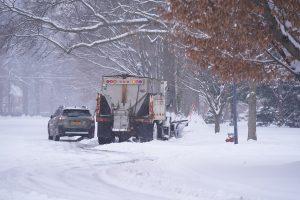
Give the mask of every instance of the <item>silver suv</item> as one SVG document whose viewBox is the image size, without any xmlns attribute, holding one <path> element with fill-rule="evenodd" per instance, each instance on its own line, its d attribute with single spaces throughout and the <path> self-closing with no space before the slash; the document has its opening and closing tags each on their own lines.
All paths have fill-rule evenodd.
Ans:
<svg viewBox="0 0 300 200">
<path fill-rule="evenodd" d="M 60 106 L 56 111 L 51 117 L 48 123 L 48 139 L 51 140 L 59 141 L 61 136 L 81 136 L 89 138 L 93 138 L 94 136 L 95 124 L 94 118 L 86 107 L 66 107 Z"/>
</svg>

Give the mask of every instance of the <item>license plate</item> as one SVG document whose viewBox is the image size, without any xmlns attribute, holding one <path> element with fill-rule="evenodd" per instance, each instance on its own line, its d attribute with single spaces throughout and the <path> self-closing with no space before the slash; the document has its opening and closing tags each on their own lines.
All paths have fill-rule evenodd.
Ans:
<svg viewBox="0 0 300 200">
<path fill-rule="evenodd" d="M 72 120 L 71 125 L 77 125 L 75 126 L 81 125 L 81 122 L 79 121 L 73 121 Z"/>
</svg>

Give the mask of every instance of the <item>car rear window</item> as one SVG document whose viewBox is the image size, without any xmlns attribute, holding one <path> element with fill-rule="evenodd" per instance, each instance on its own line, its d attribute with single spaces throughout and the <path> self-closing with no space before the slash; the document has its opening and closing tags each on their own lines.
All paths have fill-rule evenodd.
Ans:
<svg viewBox="0 0 300 200">
<path fill-rule="evenodd" d="M 66 109 L 68 110 L 64 110 L 63 113 L 64 116 L 72 117 L 85 116 L 91 116 L 90 112 L 88 111 L 90 110 L 86 110 L 70 109 Z"/>
</svg>

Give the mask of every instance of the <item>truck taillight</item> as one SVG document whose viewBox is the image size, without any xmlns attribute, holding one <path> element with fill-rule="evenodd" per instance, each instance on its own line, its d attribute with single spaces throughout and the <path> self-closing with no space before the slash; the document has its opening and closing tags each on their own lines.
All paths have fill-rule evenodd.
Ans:
<svg viewBox="0 0 300 200">
<path fill-rule="evenodd" d="M 100 113 L 100 104 L 101 106 L 100 102 L 101 98 L 101 94 L 99 92 L 96 99 L 97 106 L 96 104 L 96 115 L 98 116 Z"/>
<path fill-rule="evenodd" d="M 132 80 L 132 84 L 143 84 L 143 80 Z"/>
<path fill-rule="evenodd" d="M 153 96 L 150 96 L 149 105 L 149 115 L 154 115 L 154 107 L 153 102 L 154 104 L 153 100 Z"/>
<path fill-rule="evenodd" d="M 145 82 L 141 79 L 137 79 L 131 80 L 126 79 L 128 80 L 124 79 L 116 80 L 117 79 L 112 80 L 108 79 L 110 80 L 106 80 L 105 83 L 108 84 L 131 84 L 135 85 L 138 84 L 142 84 Z"/>
<path fill-rule="evenodd" d="M 117 82 L 117 80 L 106 80 L 106 83 L 109 84 L 116 84 Z"/>
</svg>

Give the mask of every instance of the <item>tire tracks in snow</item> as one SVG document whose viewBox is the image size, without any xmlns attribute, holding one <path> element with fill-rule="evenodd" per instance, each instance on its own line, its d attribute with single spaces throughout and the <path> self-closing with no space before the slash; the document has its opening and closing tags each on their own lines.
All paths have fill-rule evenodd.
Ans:
<svg viewBox="0 0 300 200">
<path fill-rule="evenodd" d="M 111 184 L 105 180 L 102 176 L 109 169 L 113 166 L 118 166 L 126 164 L 152 160 L 154 159 L 142 157 L 139 155 L 128 152 L 123 152 L 95 149 L 90 146 L 83 146 L 66 143 L 56 143 L 52 146 L 51 142 L 46 148 L 42 150 L 45 157 L 54 150 L 58 155 L 56 160 L 51 160 L 54 156 L 50 156 L 49 160 L 36 161 L 27 163 L 23 166 L 8 169 L 0 172 L 0 174 L 6 175 L 1 177 L 1 179 L 5 178 L 4 182 L 8 185 L 4 188 L 9 192 L 15 192 L 29 195 L 33 192 L 39 195 L 46 195 L 47 198 L 61 198 L 70 200 L 81 199 L 95 200 L 100 198 L 103 199 L 126 199 L 130 200 L 135 199 L 158 199 L 157 197 L 148 194 L 144 194 L 140 192 L 128 190 L 120 186 Z M 60 154 L 65 154 L 65 156 L 60 156 Z M 13 190 L 9 187 L 13 186 Z"/>
</svg>

